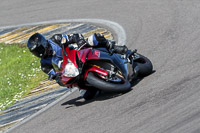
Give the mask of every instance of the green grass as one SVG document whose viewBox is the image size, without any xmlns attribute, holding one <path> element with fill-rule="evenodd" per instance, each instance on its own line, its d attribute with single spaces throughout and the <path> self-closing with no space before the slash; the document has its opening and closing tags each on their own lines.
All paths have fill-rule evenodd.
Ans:
<svg viewBox="0 0 200 133">
<path fill-rule="evenodd" d="M 2 110 L 13 104 L 17 101 L 22 97 L 26 95 L 30 92 L 31 88 L 38 86 L 39 82 L 47 77 L 41 70 L 40 67 L 40 61 L 38 57 L 33 56 L 25 46 L 25 44 L 6 44 L 0 43 L 0 110 Z"/>
</svg>

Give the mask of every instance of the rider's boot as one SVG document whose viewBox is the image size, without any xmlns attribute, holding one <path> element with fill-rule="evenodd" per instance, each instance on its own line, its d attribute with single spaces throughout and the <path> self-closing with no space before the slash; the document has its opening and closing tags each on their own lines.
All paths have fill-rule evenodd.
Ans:
<svg viewBox="0 0 200 133">
<path fill-rule="evenodd" d="M 122 54 L 126 54 L 128 50 L 128 49 L 125 45 L 123 46 L 115 45 L 115 41 L 110 41 L 108 40 L 106 44 L 106 48 L 111 50 L 112 48 L 114 53 Z"/>
<path fill-rule="evenodd" d="M 87 90 L 83 89 L 79 89 L 79 90 L 81 97 L 82 97 L 86 100 L 90 100 L 100 95 L 101 91 L 93 88 L 88 88 Z"/>
<path fill-rule="evenodd" d="M 123 46 L 119 46 L 115 45 L 114 48 L 113 48 L 116 53 L 121 54 L 127 54 L 125 53 L 129 50 L 128 49 L 125 45 Z"/>
<path fill-rule="evenodd" d="M 88 38 L 88 44 L 91 46 L 105 47 L 109 50 L 113 50 L 112 54 L 113 53 L 123 54 L 127 54 L 125 53 L 129 50 L 128 49 L 125 45 L 123 46 L 121 46 L 115 45 L 115 41 L 113 40 L 107 40 L 104 36 L 104 35 L 97 33 L 94 34 Z"/>
</svg>

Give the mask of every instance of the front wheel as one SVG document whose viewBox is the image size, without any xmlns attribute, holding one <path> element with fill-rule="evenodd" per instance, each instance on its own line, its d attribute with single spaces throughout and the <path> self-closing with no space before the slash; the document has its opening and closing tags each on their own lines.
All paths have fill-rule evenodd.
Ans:
<svg viewBox="0 0 200 133">
<path fill-rule="evenodd" d="M 146 57 L 140 54 L 138 54 L 139 56 L 139 58 L 134 61 L 138 67 L 139 69 L 138 73 L 139 75 L 140 76 L 144 76 L 142 77 L 147 76 L 151 74 L 153 70 L 153 66 L 150 60 Z"/>
<path fill-rule="evenodd" d="M 126 92 L 130 90 L 131 89 L 131 85 L 130 82 L 126 81 L 126 80 L 122 83 L 115 83 L 106 81 L 103 79 L 97 76 L 92 72 L 89 72 L 87 76 L 86 80 L 90 85 L 94 86 L 94 87 L 104 91 L 115 92 Z"/>
</svg>

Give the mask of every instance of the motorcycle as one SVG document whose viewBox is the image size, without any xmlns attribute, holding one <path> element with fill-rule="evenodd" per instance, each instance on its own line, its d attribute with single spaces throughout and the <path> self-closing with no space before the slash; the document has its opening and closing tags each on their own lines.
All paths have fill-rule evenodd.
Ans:
<svg viewBox="0 0 200 133">
<path fill-rule="evenodd" d="M 77 49 L 72 46 L 63 47 L 62 46 L 63 56 L 63 62 L 61 70 L 53 66 L 57 72 L 61 74 L 60 78 L 63 84 L 67 87 L 78 86 L 79 88 L 87 90 L 89 88 L 97 89 L 105 91 L 114 92 L 128 92 L 131 88 L 131 82 L 139 77 L 143 77 L 148 75 L 152 73 L 153 66 L 150 60 L 146 57 L 142 55 L 137 53 L 137 50 L 131 51 L 130 49 L 125 55 L 118 54 L 114 51 L 103 48 L 87 48 Z"/>
</svg>

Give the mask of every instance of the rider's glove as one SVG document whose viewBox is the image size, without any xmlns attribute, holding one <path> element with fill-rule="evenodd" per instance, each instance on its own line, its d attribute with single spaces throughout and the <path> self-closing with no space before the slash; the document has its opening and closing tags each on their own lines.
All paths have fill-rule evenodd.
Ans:
<svg viewBox="0 0 200 133">
<path fill-rule="evenodd" d="M 83 35 L 81 34 L 73 34 L 73 42 L 77 44 L 79 48 L 83 45 L 85 45 L 87 43 L 86 40 L 85 40 Z"/>
<path fill-rule="evenodd" d="M 58 73 L 54 74 L 50 74 L 48 78 L 48 80 L 52 80 L 50 81 L 55 80 L 60 86 L 64 86 L 64 85 L 61 80 L 61 73 Z"/>
<path fill-rule="evenodd" d="M 103 45 L 107 43 L 107 39 L 105 38 L 103 34 L 98 33 L 94 33 L 94 35 L 97 41 L 98 41 L 98 45 Z"/>
<path fill-rule="evenodd" d="M 54 42 L 60 46 L 65 45 L 67 43 L 67 39 L 68 37 L 66 35 L 62 34 L 56 34 L 54 35 L 50 38 L 53 42 Z"/>
<path fill-rule="evenodd" d="M 53 74 L 49 75 L 48 81 L 49 80 L 55 80 L 57 84 L 58 83 L 60 86 L 64 86 L 64 85 L 61 80 L 61 73 L 58 73 L 54 75 Z"/>
<path fill-rule="evenodd" d="M 50 38 L 53 42 L 54 42 L 60 45 L 62 40 L 62 34 L 56 34 L 54 35 Z"/>
<path fill-rule="evenodd" d="M 76 43 L 79 41 L 84 39 L 84 36 L 82 34 L 78 33 L 72 35 L 73 37 L 73 41 Z"/>
<path fill-rule="evenodd" d="M 50 76 L 49 74 L 48 80 L 55 80 L 56 79 L 56 75 L 51 74 Z"/>
<path fill-rule="evenodd" d="M 102 41 L 106 41 L 106 39 L 103 34 L 98 33 L 94 33 L 94 35 L 97 41 L 102 42 Z"/>
<path fill-rule="evenodd" d="M 54 80 L 56 78 L 56 74 L 54 70 L 55 69 L 51 69 L 49 73 L 47 74 L 49 75 L 48 80 Z"/>
<path fill-rule="evenodd" d="M 61 80 L 61 73 L 57 73 L 56 76 L 55 81 L 56 79 L 56 81 L 60 86 L 64 86 L 64 85 Z"/>
</svg>

